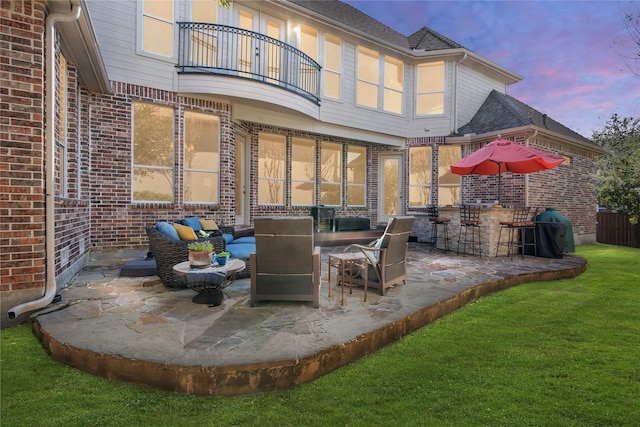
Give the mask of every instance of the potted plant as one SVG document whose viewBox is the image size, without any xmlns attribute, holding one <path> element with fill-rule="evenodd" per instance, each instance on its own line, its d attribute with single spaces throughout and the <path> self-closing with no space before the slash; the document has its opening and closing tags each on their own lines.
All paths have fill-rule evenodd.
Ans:
<svg viewBox="0 0 640 427">
<path fill-rule="evenodd" d="M 190 243 L 187 247 L 189 250 L 189 262 L 192 267 L 208 267 L 211 263 L 212 253 L 214 248 L 212 243 L 209 241 L 202 241 Z"/>
<path fill-rule="evenodd" d="M 226 251 L 219 252 L 221 253 L 216 254 L 216 258 L 219 265 L 221 266 L 226 264 L 226 262 L 230 255 L 230 253 Z"/>
</svg>

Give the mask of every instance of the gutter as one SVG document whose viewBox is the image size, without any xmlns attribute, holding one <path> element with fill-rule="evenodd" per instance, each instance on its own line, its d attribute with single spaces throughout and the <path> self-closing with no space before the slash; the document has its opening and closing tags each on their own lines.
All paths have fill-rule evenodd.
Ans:
<svg viewBox="0 0 640 427">
<path fill-rule="evenodd" d="M 453 121 L 453 125 L 451 131 L 451 133 L 457 134 L 458 130 L 458 116 L 459 92 L 458 84 L 459 80 L 459 65 L 468 58 L 468 54 L 469 53 L 465 52 L 462 58 L 455 63 L 455 74 L 454 91 L 455 89 L 454 104 Z"/>
<path fill-rule="evenodd" d="M 46 262 L 47 266 L 45 292 L 41 298 L 18 305 L 9 310 L 8 315 L 9 319 L 14 319 L 24 312 L 35 310 L 44 307 L 52 302 L 57 292 L 57 286 L 55 278 L 55 220 L 54 216 L 55 194 L 55 87 L 56 76 L 55 71 L 55 24 L 59 22 L 72 22 L 79 19 L 81 12 L 81 8 L 74 0 L 70 13 L 56 13 L 48 15 L 46 19 L 45 30 L 46 43 L 45 48 L 45 74 L 46 78 L 45 87 L 46 92 L 45 105 L 45 127 L 46 205 L 46 222 L 45 226 L 46 240 Z"/>
</svg>

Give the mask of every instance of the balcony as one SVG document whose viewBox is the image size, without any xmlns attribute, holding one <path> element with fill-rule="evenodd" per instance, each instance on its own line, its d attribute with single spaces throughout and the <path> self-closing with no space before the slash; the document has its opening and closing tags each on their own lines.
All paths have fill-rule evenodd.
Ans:
<svg viewBox="0 0 640 427">
<path fill-rule="evenodd" d="M 248 79 L 279 87 L 297 94 L 319 105 L 320 79 L 320 65 L 303 52 L 279 40 L 251 31 L 223 25 L 186 22 L 179 22 L 178 74 L 205 74 L 229 76 Z"/>
</svg>

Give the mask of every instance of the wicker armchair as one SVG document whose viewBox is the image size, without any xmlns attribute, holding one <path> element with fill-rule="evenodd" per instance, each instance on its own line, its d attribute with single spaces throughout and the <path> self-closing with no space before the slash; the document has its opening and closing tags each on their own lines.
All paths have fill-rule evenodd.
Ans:
<svg viewBox="0 0 640 427">
<path fill-rule="evenodd" d="M 157 273 L 163 283 L 167 286 L 173 288 L 186 288 L 182 278 L 174 275 L 173 270 L 173 266 L 177 264 L 188 260 L 188 250 L 187 245 L 194 242 L 186 240 L 182 241 L 173 241 L 160 232 L 153 226 L 150 226 L 145 228 L 149 239 L 150 249 L 154 256 L 156 261 Z M 199 241 L 208 240 L 212 242 L 216 252 L 224 251 L 226 246 L 224 238 L 218 236 L 194 240 Z"/>
</svg>

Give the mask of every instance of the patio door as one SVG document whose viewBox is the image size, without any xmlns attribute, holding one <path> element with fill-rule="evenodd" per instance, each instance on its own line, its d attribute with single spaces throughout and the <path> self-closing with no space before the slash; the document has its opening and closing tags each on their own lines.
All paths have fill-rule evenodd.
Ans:
<svg viewBox="0 0 640 427">
<path fill-rule="evenodd" d="M 392 153 L 386 154 L 382 153 L 379 155 L 378 176 L 378 222 L 382 222 L 386 223 L 390 217 L 404 215 L 404 210 L 403 191 L 404 187 L 403 176 L 403 158 L 402 154 Z"/>
<path fill-rule="evenodd" d="M 256 40 L 246 36 L 239 36 L 238 53 L 239 69 L 248 73 L 252 73 L 255 78 L 260 78 L 271 81 L 275 83 L 279 82 L 282 66 L 282 58 L 280 58 L 280 49 L 271 43 Z M 277 40 L 284 41 L 286 33 L 284 21 L 279 20 L 265 14 L 249 8 L 237 6 L 237 26 L 242 29 L 266 35 Z"/>
<path fill-rule="evenodd" d="M 249 200 L 249 192 L 247 188 L 249 184 L 249 156 L 248 145 L 246 136 L 240 134 L 236 134 L 235 150 L 236 152 L 235 177 L 235 225 L 247 225 L 250 223 L 249 212 L 250 201 Z"/>
</svg>

